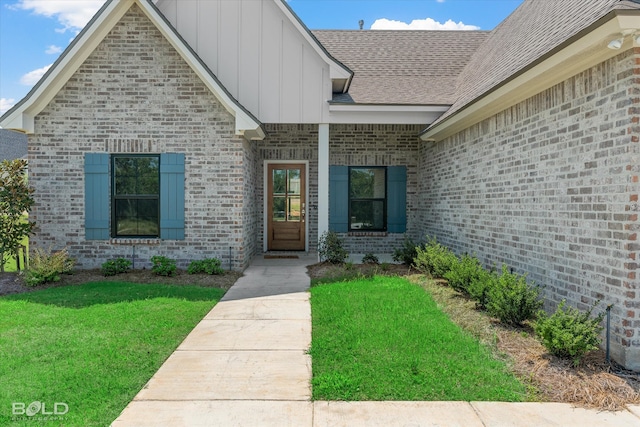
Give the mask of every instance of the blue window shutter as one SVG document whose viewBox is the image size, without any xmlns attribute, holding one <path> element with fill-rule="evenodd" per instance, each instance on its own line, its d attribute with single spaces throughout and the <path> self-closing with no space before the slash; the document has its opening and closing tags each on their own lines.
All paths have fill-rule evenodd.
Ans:
<svg viewBox="0 0 640 427">
<path fill-rule="evenodd" d="M 185 240 L 185 217 L 184 213 L 185 201 L 185 157 L 184 153 L 162 153 L 160 160 L 160 235 L 161 239 L 176 240 Z"/>
<path fill-rule="evenodd" d="M 348 207 L 349 203 L 348 194 L 348 166 L 330 166 L 329 177 L 330 182 L 329 193 L 330 200 L 329 203 L 329 230 L 336 232 L 348 232 Z"/>
<path fill-rule="evenodd" d="M 407 220 L 406 207 L 406 188 L 407 174 L 405 166 L 387 167 L 387 231 L 391 233 L 402 233 L 406 232 L 406 224 Z"/>
<path fill-rule="evenodd" d="M 109 186 L 109 160 L 110 158 L 108 153 L 85 153 L 84 163 L 85 177 L 85 238 L 88 240 L 108 240 L 110 236 L 109 231 L 109 218 L 110 214 L 109 203 L 110 199 Z"/>
</svg>

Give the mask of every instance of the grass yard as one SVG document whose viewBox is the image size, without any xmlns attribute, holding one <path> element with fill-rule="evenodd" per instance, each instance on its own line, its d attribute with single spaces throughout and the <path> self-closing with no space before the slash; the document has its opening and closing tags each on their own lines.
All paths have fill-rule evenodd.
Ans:
<svg viewBox="0 0 640 427">
<path fill-rule="evenodd" d="M 313 400 L 339 400 L 360 401 L 364 400 L 495 401 L 522 401 L 527 399 L 526 387 L 511 374 L 504 362 L 495 359 L 488 348 L 452 322 L 439 308 L 427 292 L 403 278 L 377 276 L 373 278 L 320 285 L 311 289 L 313 332 L 311 351 L 313 372 Z"/>
<path fill-rule="evenodd" d="M 0 297 L 0 425 L 25 425 L 106 426 L 112 422 L 190 331 L 219 300 L 225 292 L 221 289 L 200 287 L 138 284 L 119 282 L 99 282 L 82 285 L 53 288 L 21 294 Z M 44 420 L 34 422 L 34 418 L 44 417 L 41 412 L 33 417 L 13 416 L 12 405 L 17 402 L 29 405 L 33 402 L 43 402 L 47 412 L 53 412 L 56 401 L 68 404 L 68 412 L 58 421 Z"/>
<path fill-rule="evenodd" d="M 4 268 L 6 272 L 17 272 L 17 266 L 15 258 L 13 255 L 5 254 L 5 258 L 6 262 Z M 27 254 L 28 253 L 29 243 L 28 237 L 21 241 L 22 245 L 26 247 Z M 21 265 L 21 269 L 24 270 L 24 260 L 21 253 L 21 259 L 20 261 Z"/>
</svg>

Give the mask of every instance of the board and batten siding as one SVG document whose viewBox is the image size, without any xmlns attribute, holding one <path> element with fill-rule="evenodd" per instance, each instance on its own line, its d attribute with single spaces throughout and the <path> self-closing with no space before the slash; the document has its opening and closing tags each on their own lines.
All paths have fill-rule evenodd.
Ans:
<svg viewBox="0 0 640 427">
<path fill-rule="evenodd" d="M 326 123 L 328 116 L 327 100 L 331 99 L 330 66 L 273 0 L 159 0 L 156 5 L 185 40 L 194 50 L 230 93 L 235 98 L 263 123 Z"/>
</svg>

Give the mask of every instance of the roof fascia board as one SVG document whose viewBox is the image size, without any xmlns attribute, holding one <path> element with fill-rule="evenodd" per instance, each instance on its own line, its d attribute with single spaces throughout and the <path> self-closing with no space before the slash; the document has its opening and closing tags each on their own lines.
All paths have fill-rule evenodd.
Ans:
<svg viewBox="0 0 640 427">
<path fill-rule="evenodd" d="M 169 24 L 156 7 L 148 0 L 109 0 L 84 29 L 28 95 L 14 109 L 10 110 L 0 124 L 3 128 L 17 129 L 30 133 L 34 132 L 34 119 L 48 104 L 134 3 L 138 4 L 141 9 L 193 70 L 214 95 L 236 119 L 235 130 L 237 135 L 244 135 L 246 131 L 252 135 L 251 139 L 262 139 L 265 135 L 262 124 L 239 104 L 227 91 L 207 68 L 200 59 Z"/>
<path fill-rule="evenodd" d="M 361 108 L 345 108 L 331 109 L 328 122 L 331 124 L 400 124 L 425 125 L 425 123 L 432 123 L 449 108 L 445 106 L 400 106 L 396 107 L 386 106 L 372 106 L 357 106 Z"/>
<path fill-rule="evenodd" d="M 345 92 L 348 89 L 353 73 L 349 68 L 333 57 L 317 39 L 300 19 L 286 2 L 285 0 L 275 0 L 275 2 L 280 8 L 284 14 L 288 17 L 290 21 L 305 38 L 313 48 L 330 66 L 330 77 L 332 80 L 337 79 L 346 79 L 347 81 L 344 87 Z"/>
<path fill-rule="evenodd" d="M 464 108 L 431 127 L 421 132 L 421 138 L 426 141 L 439 141 L 455 134 L 543 91 L 589 68 L 614 57 L 631 47 L 628 36 L 621 50 L 612 50 L 607 48 L 608 41 L 625 30 L 640 30 L 639 10 L 617 10 L 611 12 L 581 32 L 507 80 L 479 97 Z"/>
</svg>

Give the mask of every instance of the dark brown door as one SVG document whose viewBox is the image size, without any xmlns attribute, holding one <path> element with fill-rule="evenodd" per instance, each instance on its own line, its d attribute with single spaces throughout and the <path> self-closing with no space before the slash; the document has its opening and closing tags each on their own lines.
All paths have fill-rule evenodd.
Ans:
<svg viewBox="0 0 640 427">
<path fill-rule="evenodd" d="M 268 234 L 268 250 L 305 250 L 305 231 L 306 199 L 305 164 L 269 164 L 268 169 L 267 202 Z"/>
</svg>

